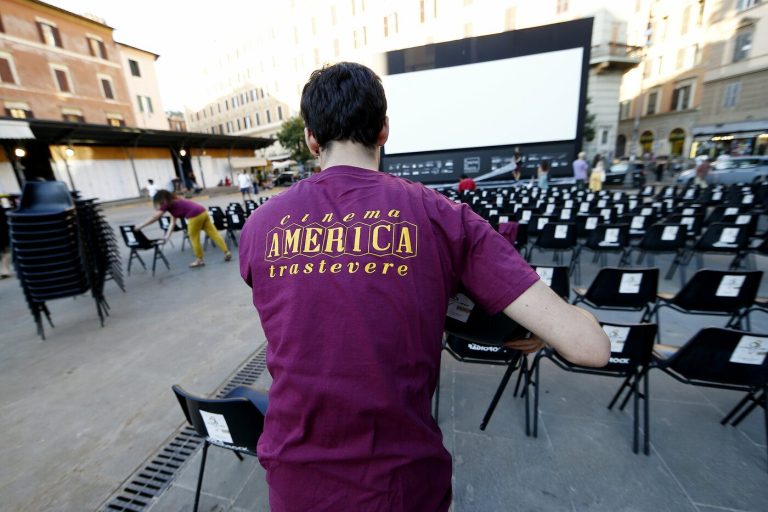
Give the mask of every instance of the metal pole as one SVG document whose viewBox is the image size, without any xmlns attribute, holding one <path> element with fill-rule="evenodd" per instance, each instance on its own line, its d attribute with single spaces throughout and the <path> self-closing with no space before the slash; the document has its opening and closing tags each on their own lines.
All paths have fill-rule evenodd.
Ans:
<svg viewBox="0 0 768 512">
<path fill-rule="evenodd" d="M 141 187 L 136 168 L 135 163 L 132 156 L 129 152 L 127 147 L 123 146 L 123 149 L 129 161 L 130 161 L 137 188 L 138 193 L 138 197 L 141 197 Z"/>
</svg>

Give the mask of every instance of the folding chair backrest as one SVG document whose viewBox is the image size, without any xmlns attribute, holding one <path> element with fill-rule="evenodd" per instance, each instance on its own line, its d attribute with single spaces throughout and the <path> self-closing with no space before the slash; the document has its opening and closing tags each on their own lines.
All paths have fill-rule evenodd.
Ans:
<svg viewBox="0 0 768 512">
<path fill-rule="evenodd" d="M 17 213 L 39 213 L 43 214 L 48 213 L 62 212 L 70 209 L 75 206 L 72 196 L 64 182 L 58 181 L 25 181 Z"/>
<path fill-rule="evenodd" d="M 629 247 L 629 224 L 603 224 L 597 226 L 590 234 L 587 239 L 586 246 L 593 250 L 614 250 Z"/>
<path fill-rule="evenodd" d="M 749 227 L 746 225 L 741 225 L 722 223 L 717 222 L 709 225 L 696 244 L 696 250 L 701 251 L 736 252 L 747 248 L 749 241 Z"/>
<path fill-rule="evenodd" d="M 527 335 L 527 330 L 518 324 L 502 312 L 495 315 L 490 315 L 481 309 L 465 292 L 462 291 L 450 299 L 445 321 L 445 333 L 471 342 L 489 345 L 499 345 L 505 341 L 520 339 Z"/>
<path fill-rule="evenodd" d="M 208 438 L 213 444 L 244 449 L 256 454 L 257 442 L 263 430 L 264 416 L 252 402 L 245 398 L 211 399 L 198 397 L 187 392 L 178 385 L 174 385 L 173 390 L 182 409 L 188 421 L 200 436 Z"/>
<path fill-rule="evenodd" d="M 229 229 L 236 230 L 241 230 L 244 225 L 245 220 L 243 212 L 233 211 L 227 211 L 227 222 Z"/>
<path fill-rule="evenodd" d="M 683 224 L 671 224 L 657 223 L 648 228 L 640 243 L 640 249 L 650 251 L 674 251 L 683 248 L 685 245 L 687 234 L 687 226 Z"/>
<path fill-rule="evenodd" d="M 671 300 L 672 304 L 690 311 L 735 312 L 742 308 L 749 307 L 753 304 L 759 288 L 763 273 L 762 271 L 725 271 L 706 269 L 701 269 L 695 273 Z"/>
<path fill-rule="evenodd" d="M 209 214 L 214 225 L 217 230 L 225 230 L 227 227 L 225 220 L 225 216 L 223 211 L 218 207 L 209 207 Z"/>
<path fill-rule="evenodd" d="M 577 228 L 577 233 L 579 237 L 587 237 L 599 224 L 603 222 L 603 218 L 598 215 L 594 214 L 590 214 L 588 215 L 581 215 L 577 216 L 575 221 Z"/>
<path fill-rule="evenodd" d="M 453 335 L 449 334 L 446 337 L 446 343 L 445 348 L 453 357 L 460 361 L 493 364 L 507 364 L 516 357 L 517 352 L 502 346 L 486 345 Z"/>
<path fill-rule="evenodd" d="M 528 235 L 531 236 L 537 235 L 543 231 L 545 227 L 549 222 L 552 222 L 556 219 L 552 216 L 536 214 L 531 215 L 531 216 L 527 226 Z"/>
<path fill-rule="evenodd" d="M 657 297 L 659 269 L 655 267 L 649 268 L 633 268 L 603 267 L 598 273 L 590 285 L 585 295 L 586 299 L 600 307 L 640 309 L 655 301 Z"/>
<path fill-rule="evenodd" d="M 547 249 L 571 249 L 577 244 L 577 233 L 575 224 L 571 223 L 554 222 L 550 221 L 542 229 L 536 242 L 537 246 Z"/>
<path fill-rule="evenodd" d="M 627 324 L 611 322 L 600 322 L 611 343 L 611 353 L 608 364 L 604 368 L 605 370 L 622 372 L 633 370 L 639 366 L 646 366 L 651 362 L 654 344 L 658 326 L 650 323 Z"/>
<path fill-rule="evenodd" d="M 666 366 L 681 376 L 689 380 L 717 384 L 745 386 L 762 386 L 768 377 L 768 358 L 766 354 L 768 347 L 768 334 L 758 334 L 722 328 L 709 327 L 701 330 L 665 362 Z"/>
<path fill-rule="evenodd" d="M 123 239 L 127 247 L 131 248 L 144 249 L 152 247 L 151 241 L 140 231 L 134 231 L 135 225 L 120 225 L 119 227 Z"/>
<path fill-rule="evenodd" d="M 543 282 L 549 286 L 554 292 L 565 300 L 569 302 L 570 292 L 570 280 L 568 270 L 569 270 L 568 266 L 543 266 L 539 265 L 533 267 Z"/>
</svg>

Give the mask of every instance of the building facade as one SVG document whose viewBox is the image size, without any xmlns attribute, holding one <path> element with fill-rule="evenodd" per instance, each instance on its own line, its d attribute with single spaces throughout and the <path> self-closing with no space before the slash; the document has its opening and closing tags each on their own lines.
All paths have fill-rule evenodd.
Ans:
<svg viewBox="0 0 768 512">
<path fill-rule="evenodd" d="M 629 29 L 630 42 L 643 46 L 643 61 L 640 67 L 628 73 L 623 80 L 621 92 L 619 135 L 616 141 L 616 154 L 640 156 L 647 153 L 693 158 L 698 154 L 708 154 L 713 157 L 725 152 L 733 155 L 765 153 L 768 142 L 768 105 L 764 91 L 768 81 L 768 32 L 759 22 L 768 12 L 767 4 L 758 0 L 637 0 L 636 15 Z"/>
<path fill-rule="evenodd" d="M 121 62 L 137 127 L 162 130 L 169 130 L 169 124 L 162 105 L 160 92 L 156 73 L 155 62 L 159 56 L 157 54 L 122 43 L 117 43 L 120 53 Z"/>
<path fill-rule="evenodd" d="M 170 130 L 178 132 L 184 132 L 188 131 L 185 118 L 183 113 L 174 111 L 167 111 L 166 116 Z"/>
<path fill-rule="evenodd" d="M 627 19 L 634 13 L 627 2 L 607 2 L 599 0 L 545 0 L 534 2 L 519 0 L 498 0 L 494 1 L 394 0 L 383 2 L 367 0 L 333 0 L 326 2 L 296 1 L 275 3 L 264 15 L 261 26 L 266 28 L 248 34 L 248 38 L 201 64 L 195 75 L 199 82 L 200 96 L 185 112 L 190 131 L 272 136 L 279 130 L 281 117 L 287 118 L 297 114 L 301 90 L 311 72 L 325 64 L 347 60 L 373 64 L 378 55 L 389 51 L 537 26 L 587 17 L 595 17 L 589 86 L 590 112 L 595 115 L 595 138 L 585 146 L 589 152 L 612 155 L 618 130 L 618 104 L 620 85 L 624 73 L 640 63 L 634 47 L 627 44 Z M 250 99 L 252 90 L 258 91 L 256 100 Z M 276 145 L 268 151 L 282 152 Z"/>
<path fill-rule="evenodd" d="M 134 126 L 136 122 L 130 100 L 129 92 L 123 76 L 119 49 L 112 37 L 113 29 L 100 21 L 88 18 L 33 0 L 0 0 L 0 100 L 4 116 L 18 118 L 32 118 L 103 124 Z"/>
</svg>

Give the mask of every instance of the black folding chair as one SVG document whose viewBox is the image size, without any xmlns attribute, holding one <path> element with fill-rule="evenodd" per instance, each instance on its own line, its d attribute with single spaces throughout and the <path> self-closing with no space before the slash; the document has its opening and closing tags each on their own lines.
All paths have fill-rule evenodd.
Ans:
<svg viewBox="0 0 768 512">
<path fill-rule="evenodd" d="M 522 372 L 527 371 L 527 366 L 523 367 L 521 363 L 524 359 L 521 352 L 501 346 L 502 342 L 525 338 L 527 331 L 502 312 L 491 316 L 475 305 L 472 299 L 461 293 L 451 299 L 445 323 L 445 336 L 444 349 L 458 361 L 473 363 L 508 366 L 482 420 L 480 429 L 484 431 L 514 371 L 518 369 Z M 438 377 L 438 383 L 435 393 L 434 418 L 438 419 L 440 386 Z M 519 387 L 521 379 L 517 379 Z"/>
<path fill-rule="evenodd" d="M 546 284 L 558 295 L 568 302 L 570 299 L 570 285 L 569 270 L 567 266 L 556 266 L 534 265 L 533 268 L 537 273 L 542 281 Z"/>
<path fill-rule="evenodd" d="M 176 223 L 173 228 L 174 233 L 179 231 L 183 232 L 183 237 L 181 250 L 184 251 L 185 244 L 189 239 L 186 227 L 185 221 L 182 225 Z M 166 233 L 170 225 L 170 218 L 167 216 L 163 216 L 158 219 L 159 225 L 162 231 Z M 173 247 L 174 245 L 172 239 L 173 238 L 169 238 L 169 241 Z M 180 220 L 184 220 L 183 218 Z"/>
<path fill-rule="evenodd" d="M 119 225 L 121 234 L 126 245 L 130 250 L 129 260 L 127 268 L 128 275 L 130 275 L 131 267 L 133 259 L 136 258 L 146 271 L 146 266 L 139 254 L 139 251 L 149 250 L 153 250 L 152 275 L 155 276 L 156 263 L 158 259 L 161 259 L 170 271 L 170 266 L 162 251 L 163 239 L 149 239 L 140 231 L 135 231 L 135 225 Z"/>
<path fill-rule="evenodd" d="M 231 450 L 242 461 L 242 453 L 257 457 L 257 442 L 263 430 L 264 418 L 267 410 L 268 402 L 266 394 L 245 386 L 238 386 L 221 398 L 214 399 L 194 396 L 176 384 L 172 388 L 188 422 L 203 440 L 203 450 L 195 496 L 193 511 L 197 512 L 206 462 L 208 448 L 212 445 Z"/>
<path fill-rule="evenodd" d="M 685 276 L 684 267 L 681 266 L 684 260 L 687 235 L 687 227 L 682 224 L 666 224 L 658 223 L 649 227 L 637 246 L 632 249 L 640 252 L 639 256 L 637 260 L 637 264 L 641 264 L 645 256 L 649 255 L 649 265 L 654 266 L 654 254 L 660 254 L 669 253 L 673 254 L 673 259 L 669 269 L 665 275 L 665 279 L 672 279 L 677 268 L 681 267 L 681 284 L 685 281 Z"/>
<path fill-rule="evenodd" d="M 655 267 L 649 268 L 628 268 L 602 267 L 588 288 L 573 288 L 576 296 L 572 303 L 575 305 L 583 303 L 594 309 L 634 311 L 642 311 L 641 323 L 650 321 L 657 297 L 659 269 Z"/>
<path fill-rule="evenodd" d="M 630 397 L 634 397 L 633 440 L 633 452 L 638 454 L 640 416 L 639 409 L 639 400 L 643 399 L 644 441 L 644 453 L 649 456 L 649 389 L 647 376 L 658 326 L 654 324 L 626 324 L 607 322 L 600 322 L 611 341 L 611 354 L 608 364 L 601 368 L 591 368 L 578 365 L 572 363 L 550 348 L 540 351 L 535 357 L 529 373 L 529 379 L 526 383 L 526 387 L 534 385 L 533 422 L 533 436 L 538 437 L 538 411 L 540 383 L 540 362 L 542 358 L 547 358 L 560 368 L 569 372 L 624 378 L 624 381 L 608 405 L 611 410 L 624 390 L 628 390 L 627 396 L 620 408 L 622 411 Z M 526 408 L 528 408 L 528 398 L 530 393 L 526 392 Z M 530 430 L 526 422 L 526 430 L 528 434 Z"/>
<path fill-rule="evenodd" d="M 657 324 L 661 326 L 659 312 L 662 308 L 666 307 L 685 314 L 721 316 L 730 317 L 725 327 L 741 329 L 744 315 L 754 303 L 759 288 L 763 273 L 762 271 L 725 271 L 706 269 L 698 270 L 684 286 L 675 294 L 659 293 L 652 314 Z"/>
<path fill-rule="evenodd" d="M 572 223 L 563 223 L 549 221 L 541 229 L 537 239 L 529 251 L 529 256 L 532 260 L 533 251 L 536 249 L 553 251 L 553 261 L 559 265 L 563 264 L 562 253 L 570 251 L 569 274 L 573 274 L 578 262 L 577 239 L 576 225 Z M 580 280 L 577 272 L 576 279 L 576 283 Z"/>
<path fill-rule="evenodd" d="M 698 386 L 747 392 L 748 397 L 766 396 L 768 389 L 768 358 L 765 353 L 768 349 L 768 334 L 759 334 L 722 328 L 708 327 L 699 331 L 683 346 L 676 350 L 670 347 L 657 347 L 652 367 L 658 368 L 682 383 Z M 765 424 L 766 438 L 768 441 L 768 411 L 765 411 Z M 725 424 L 731 419 L 728 415 L 721 423 Z M 664 353 L 672 353 L 667 358 Z M 738 403 L 735 410 L 741 409 Z M 746 402 L 742 399 L 742 407 Z"/>
<path fill-rule="evenodd" d="M 600 224 L 588 235 L 585 243 L 580 247 L 580 251 L 586 248 L 594 253 L 593 264 L 600 262 L 601 266 L 606 266 L 607 262 L 606 254 L 611 253 L 616 253 L 620 256 L 618 264 L 620 267 L 628 264 L 630 246 L 629 241 L 629 224 Z"/>
</svg>

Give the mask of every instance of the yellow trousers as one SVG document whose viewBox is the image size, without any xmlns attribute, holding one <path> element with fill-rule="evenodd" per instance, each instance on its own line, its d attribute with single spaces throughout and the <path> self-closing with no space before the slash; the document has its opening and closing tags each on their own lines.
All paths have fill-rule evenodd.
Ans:
<svg viewBox="0 0 768 512">
<path fill-rule="evenodd" d="M 208 212 L 203 212 L 197 216 L 187 219 L 188 234 L 193 250 L 194 255 L 201 260 L 203 259 L 203 249 L 200 240 L 200 230 L 204 231 L 209 238 L 213 241 L 220 250 L 226 254 L 229 250 L 209 216 Z"/>
</svg>

